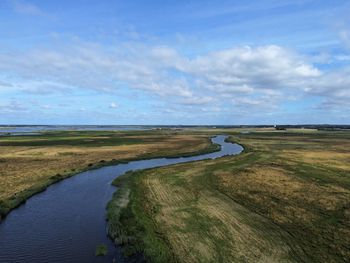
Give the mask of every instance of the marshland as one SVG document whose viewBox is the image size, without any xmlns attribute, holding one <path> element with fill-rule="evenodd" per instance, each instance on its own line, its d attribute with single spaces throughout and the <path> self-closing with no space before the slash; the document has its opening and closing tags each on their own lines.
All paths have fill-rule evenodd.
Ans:
<svg viewBox="0 0 350 263">
<path fill-rule="evenodd" d="M 267 262 L 345 262 L 349 260 L 350 206 L 350 183 L 349 179 L 350 163 L 350 133 L 345 130 L 327 131 L 312 129 L 239 128 L 224 129 L 189 128 L 140 131 L 53 131 L 36 135 L 0 137 L 1 152 L 1 209 L 4 219 L 1 227 L 6 230 L 6 224 L 18 231 L 16 227 L 24 217 L 34 217 L 30 209 L 42 210 L 40 214 L 51 213 L 50 219 L 61 217 L 44 207 L 39 208 L 31 203 L 21 205 L 27 198 L 49 187 L 32 202 L 47 206 L 59 197 L 63 203 L 51 206 L 68 218 L 73 206 L 66 206 L 70 196 L 61 197 L 57 193 L 70 185 L 77 196 L 71 199 L 72 205 L 76 202 L 77 212 L 84 202 L 91 202 L 85 209 L 91 213 L 90 218 L 96 217 L 102 238 L 97 238 L 89 257 L 93 257 L 96 249 L 96 254 L 107 254 L 105 248 L 109 249 L 109 256 L 98 256 L 99 261 L 112 259 L 154 262 L 255 262 L 262 259 Z M 225 156 L 215 159 L 200 160 L 200 156 L 220 150 L 220 146 L 209 139 L 218 134 L 225 134 L 227 143 L 238 143 L 244 147 L 244 151 L 238 155 Z M 71 176 L 88 180 L 105 180 L 106 185 L 97 189 L 97 181 L 91 186 L 67 178 Z M 49 227 L 41 223 L 50 238 L 50 250 L 57 246 L 53 240 L 55 235 Z M 164 162 L 154 161 L 147 166 L 148 159 L 173 157 Z M 189 163 L 175 164 L 184 160 L 179 156 L 189 156 Z M 56 190 L 48 186 L 62 180 Z M 92 199 L 99 199 L 104 203 L 94 206 Z M 135 160 L 144 160 L 145 164 L 132 165 Z M 18 206 L 18 213 L 14 210 L 12 218 L 10 210 Z M 78 197 L 89 193 L 91 199 Z M 69 229 L 69 222 L 64 222 L 64 229 Z M 28 235 L 41 235 L 39 231 Z M 151 167 L 167 165 L 156 169 Z M 90 233 L 89 240 L 95 237 Z M 107 234 L 102 230 L 107 227 Z M 117 253 L 112 243 L 117 246 Z M 126 168 L 116 168 L 122 165 Z"/>
<path fill-rule="evenodd" d="M 209 152 L 217 148 L 211 144 L 208 136 L 179 135 L 175 133 L 159 132 L 124 132 L 102 131 L 57 131 L 53 132 L 46 132 L 38 135 L 0 136 L 0 188 L 0 216 L 4 216 L 14 207 L 30 196 L 45 189 L 48 185 L 77 173 L 93 168 L 99 167 L 108 163 L 115 163 L 138 159 L 144 159 L 156 157 L 165 157 Z"/>
<path fill-rule="evenodd" d="M 226 132 L 230 134 L 229 141 L 240 143 L 246 150 L 239 155 L 217 159 L 134 172 L 116 179 L 113 183 L 121 188 L 108 208 L 111 213 L 115 208 L 120 210 L 117 218 L 119 239 L 127 254 L 142 252 L 152 262 L 256 262 L 261 260 L 265 262 L 346 262 L 350 260 L 349 248 L 350 242 L 350 175 L 350 134 L 347 130 L 334 132 L 298 129 L 278 131 L 271 129 L 253 129 L 248 131 L 237 130 Z M 119 201 L 124 204 L 122 208 L 113 205 Z"/>
<path fill-rule="evenodd" d="M 0 263 L 108 263 L 350 263 L 350 0 L 263 0 L 255 1 L 233 0 L 124 1 L 118 0 L 0 0 Z"/>
</svg>

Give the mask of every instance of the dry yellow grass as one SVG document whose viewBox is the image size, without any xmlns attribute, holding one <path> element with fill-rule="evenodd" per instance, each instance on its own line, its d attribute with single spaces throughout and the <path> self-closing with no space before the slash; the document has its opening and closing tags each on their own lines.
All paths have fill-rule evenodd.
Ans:
<svg viewBox="0 0 350 263">
<path fill-rule="evenodd" d="M 306 181 L 289 174 L 282 168 L 258 166 L 253 166 L 237 173 L 217 172 L 216 175 L 219 179 L 222 186 L 233 195 L 244 195 L 244 197 L 254 203 L 264 206 L 266 199 L 273 197 L 281 202 L 288 204 L 289 200 L 293 200 L 293 203 L 305 203 L 303 205 L 330 211 L 334 211 L 346 205 L 350 199 L 350 191 L 342 187 L 331 185 L 320 185 L 316 183 Z M 301 221 L 307 223 L 318 219 L 318 215 L 314 212 L 301 207 L 288 205 L 282 206 L 278 203 L 272 204 L 275 208 L 270 207 L 274 220 L 280 223 L 287 223 L 291 219 Z"/>
<path fill-rule="evenodd" d="M 177 262 L 350 262 L 350 159 L 350 132 L 286 131 L 275 131 L 264 129 L 257 132 L 253 130 L 249 133 L 233 132 L 232 140 L 241 143 L 246 147 L 246 151 L 238 156 L 178 165 L 139 172 L 133 177 L 129 176 L 130 204 L 125 209 L 123 225 L 127 235 L 137 236 L 136 240 L 143 245 L 145 254 L 156 262 L 172 261 Z M 160 253 L 166 249 L 169 253 Z"/>
<path fill-rule="evenodd" d="M 337 169 L 341 169 L 343 170 L 350 171 L 350 152 L 341 152 L 334 150 L 333 151 L 327 150 L 315 150 L 311 151 L 311 150 L 306 151 L 300 150 L 301 151 L 290 150 L 286 150 L 281 153 L 289 159 L 304 162 L 310 164 L 316 164 L 322 166 L 329 167 L 333 167 Z M 350 145 L 347 146 L 350 150 Z"/>
<path fill-rule="evenodd" d="M 61 145 L 25 146 L 17 145 L 23 143 L 31 144 L 31 137 L 15 138 L 2 138 L 0 142 L 7 144 L 15 140 L 16 146 L 0 146 L 0 201 L 9 199 L 26 190 L 36 186 L 45 185 L 52 176 L 59 174 L 63 177 L 70 174 L 86 169 L 89 165 L 98 163 L 101 161 L 106 162 L 114 160 L 120 161 L 141 158 L 149 156 L 167 156 L 190 153 L 203 150 L 209 146 L 210 144 L 207 136 L 167 134 L 155 134 L 143 135 L 144 134 L 129 136 L 125 134 L 120 135 L 126 140 L 132 142 L 126 145 L 106 146 L 99 146 L 98 143 L 110 138 L 107 136 L 67 136 L 69 141 L 80 140 L 84 143 L 89 142 L 95 143 L 91 146 L 79 145 Z M 34 136 L 32 142 L 44 141 L 51 142 L 47 139 L 41 139 L 40 136 Z M 67 139 L 63 136 L 62 140 Z M 118 136 L 118 133 L 112 136 Z"/>
<path fill-rule="evenodd" d="M 195 165 L 176 166 L 169 168 L 163 168 L 144 173 L 141 182 L 146 192 L 145 201 L 149 205 L 148 210 L 157 210 L 155 216 L 156 224 L 178 259 L 182 262 L 291 262 L 288 258 L 290 250 L 283 232 L 277 227 L 264 218 L 250 211 L 223 195 L 210 188 L 205 188 L 197 182 L 203 180 L 203 174 L 209 165 L 215 162 L 208 162 Z M 263 231 L 259 231 L 259 227 L 270 229 L 268 235 Z"/>
</svg>

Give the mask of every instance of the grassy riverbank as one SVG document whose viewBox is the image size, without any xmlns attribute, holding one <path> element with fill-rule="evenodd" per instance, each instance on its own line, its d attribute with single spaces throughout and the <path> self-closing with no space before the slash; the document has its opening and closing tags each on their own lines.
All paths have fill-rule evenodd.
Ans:
<svg viewBox="0 0 350 263">
<path fill-rule="evenodd" d="M 101 131 L 65 131 L 49 132 L 38 135 L 0 137 L 0 219 L 5 216 L 8 212 L 34 194 L 44 190 L 51 184 L 80 172 L 106 165 L 132 160 L 159 157 L 168 157 L 185 156 L 204 153 L 218 150 L 216 146 L 211 144 L 208 135 L 186 135 L 167 130 L 154 131 L 127 131 L 123 132 Z"/>
<path fill-rule="evenodd" d="M 274 131 L 266 129 L 243 133 L 239 130 L 224 132 L 232 134 L 230 140 L 238 142 L 245 146 L 245 152 L 238 156 L 197 162 L 135 172 L 119 178 L 114 183 L 121 187 L 108 206 L 111 236 L 124 246 L 126 254 L 141 253 L 152 262 L 345 262 L 350 262 L 350 133 L 341 131 L 335 132 L 320 132 L 313 130 Z"/>
</svg>

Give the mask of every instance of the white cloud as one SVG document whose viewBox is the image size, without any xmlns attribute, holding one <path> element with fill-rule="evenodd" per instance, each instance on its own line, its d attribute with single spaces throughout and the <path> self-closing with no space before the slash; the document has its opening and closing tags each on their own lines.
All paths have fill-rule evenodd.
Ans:
<svg viewBox="0 0 350 263">
<path fill-rule="evenodd" d="M 13 84 L 9 83 L 8 81 L 4 81 L 0 80 L 0 91 L 4 90 L 8 90 L 13 88 Z"/>
<path fill-rule="evenodd" d="M 267 96 L 261 95 L 263 96 L 255 97 L 237 97 L 232 99 L 232 103 L 238 108 L 242 110 L 243 109 L 246 111 L 254 112 L 258 111 L 259 112 L 263 111 L 267 113 L 267 112 L 274 111 L 277 109 L 278 101 L 282 100 L 281 99 L 280 97 L 273 97 Z"/>
<path fill-rule="evenodd" d="M 339 61 L 350 61 L 350 55 L 341 54 L 336 56 L 335 55 L 335 59 Z"/>
<path fill-rule="evenodd" d="M 203 97 L 192 97 L 184 99 L 179 101 L 179 104 L 188 105 L 203 105 L 208 104 L 214 101 L 215 100 L 211 97 L 207 96 Z"/>
<path fill-rule="evenodd" d="M 45 110 L 50 109 L 52 109 L 52 106 L 48 104 L 44 104 L 46 105 L 41 105 L 41 108 Z"/>
<path fill-rule="evenodd" d="M 113 109 L 118 108 L 118 105 L 116 103 L 112 102 L 111 104 L 110 102 L 109 108 Z"/>
<path fill-rule="evenodd" d="M 0 79 L 0 86 L 5 87 L 11 87 L 14 86 L 10 83 L 5 81 L 1 81 Z"/>
<path fill-rule="evenodd" d="M 339 35 L 342 40 L 349 49 L 350 47 L 350 30 L 344 29 L 342 29 L 339 33 Z"/>
<path fill-rule="evenodd" d="M 23 0 L 12 0 L 11 3 L 12 6 L 15 12 L 28 15 L 43 15 L 44 13 L 40 8 L 33 4 Z"/>
<path fill-rule="evenodd" d="M 152 47 L 133 44 L 111 47 L 106 47 L 96 44 L 76 42 L 74 44 L 60 49 L 36 49 L 24 52 L 0 53 L 0 69 L 3 73 L 13 75 L 19 80 L 14 87 L 26 92 L 43 94 L 53 92 L 68 92 L 85 89 L 101 92 L 113 92 L 122 87 L 126 87 L 147 92 L 152 95 L 159 96 L 161 100 L 174 104 L 191 105 L 195 106 L 219 104 L 225 101 L 238 107 L 245 106 L 272 108 L 280 103 L 293 97 L 295 99 L 299 94 L 321 96 L 336 102 L 339 98 L 349 97 L 349 70 L 339 69 L 327 72 L 319 69 L 304 57 L 282 47 L 273 45 L 257 47 L 237 47 L 208 53 L 193 58 L 181 55 L 176 50 L 166 46 L 160 46 Z M 116 108 L 117 104 L 110 103 L 109 108 Z"/>
<path fill-rule="evenodd" d="M 0 104 L 0 112 L 6 113 L 17 112 L 24 112 L 28 110 L 28 108 L 22 103 L 16 100 L 12 100 L 8 103 L 2 104 Z"/>
<path fill-rule="evenodd" d="M 309 93 L 320 95 L 333 100 L 340 99 L 344 99 L 346 98 L 350 100 L 350 68 L 343 68 L 345 69 L 338 70 L 334 72 L 330 72 L 327 74 L 325 74 L 321 77 L 313 80 L 305 84 L 305 90 Z"/>
<path fill-rule="evenodd" d="M 278 46 L 266 46 L 253 49 L 250 47 L 234 48 L 211 53 L 197 58 L 191 61 L 187 70 L 215 85 L 221 85 L 225 88 L 249 91 L 260 88 L 265 89 L 278 88 L 278 89 L 292 85 L 295 80 L 300 79 L 319 76 L 321 73 L 318 69 L 305 62 L 298 56 Z"/>
</svg>

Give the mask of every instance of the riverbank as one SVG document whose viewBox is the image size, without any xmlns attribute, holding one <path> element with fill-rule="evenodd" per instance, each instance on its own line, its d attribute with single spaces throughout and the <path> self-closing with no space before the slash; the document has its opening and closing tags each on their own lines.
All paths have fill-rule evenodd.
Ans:
<svg viewBox="0 0 350 263">
<path fill-rule="evenodd" d="M 43 191 L 50 185 L 84 171 L 110 165 L 132 161 L 160 157 L 168 157 L 189 156 L 211 152 L 219 150 L 219 146 L 211 144 L 210 136 L 192 135 L 181 135 L 171 131 L 128 131 L 122 132 L 100 131 L 59 131 L 35 135 L 8 137 L 0 137 L 0 144 L 0 220 L 13 209 L 35 194 Z"/>
<path fill-rule="evenodd" d="M 212 140 L 213 144 L 222 145 L 220 151 L 211 153 L 187 157 L 171 158 L 156 158 L 145 160 L 132 161 L 102 168 L 91 170 L 70 178 L 51 186 L 44 192 L 29 199 L 26 204 L 13 211 L 0 225 L 0 245 L 2 249 L 0 255 L 0 261 L 21 261 L 24 257 L 27 261 L 44 262 L 48 261 L 71 262 L 110 262 L 114 261 L 124 262 L 120 249 L 115 247 L 112 241 L 106 234 L 106 204 L 112 199 L 115 188 L 111 184 L 114 178 L 130 171 L 170 165 L 178 163 L 220 157 L 224 155 L 242 152 L 241 146 L 223 142 L 226 136 L 215 136 Z M 95 259 L 96 248 L 104 244 L 107 248 L 106 255 Z M 40 254 L 31 252 L 40 247 Z"/>
<path fill-rule="evenodd" d="M 133 172 L 117 179 L 112 183 L 119 187 L 108 207 L 110 234 L 115 241 L 123 246 L 126 255 L 142 254 L 149 262 L 254 262 L 261 260 L 268 262 L 349 262 L 350 230 L 350 152 L 350 132 L 326 132 L 295 130 L 291 131 L 252 130 L 247 133 L 225 130 L 232 135 L 230 140 L 244 145 L 245 151 L 239 156 L 223 158 Z"/>
</svg>

